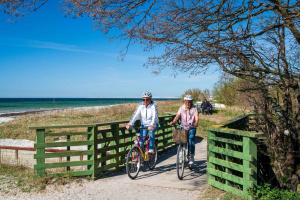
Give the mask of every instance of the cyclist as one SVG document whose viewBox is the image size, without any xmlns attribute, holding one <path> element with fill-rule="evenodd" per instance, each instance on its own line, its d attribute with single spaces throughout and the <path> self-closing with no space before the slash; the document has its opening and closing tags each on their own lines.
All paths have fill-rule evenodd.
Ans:
<svg viewBox="0 0 300 200">
<path fill-rule="evenodd" d="M 141 123 L 142 127 L 146 127 L 148 129 L 141 129 L 141 137 L 146 136 L 148 132 L 149 136 L 149 148 L 148 153 L 154 153 L 155 133 L 157 131 L 158 127 L 159 120 L 158 119 L 158 107 L 156 103 L 152 101 L 152 94 L 149 92 L 145 92 L 142 94 L 143 100 L 143 102 L 142 102 L 138 105 L 134 114 L 128 125 L 125 128 L 130 129 L 132 125 L 133 125 L 140 115 L 141 115 Z M 140 141 L 140 145 L 143 149 L 144 147 L 144 142 L 145 138 L 141 138 Z"/>
<path fill-rule="evenodd" d="M 193 104 L 193 96 L 191 95 L 186 95 L 184 98 L 185 104 L 182 105 L 179 109 L 174 119 L 170 124 L 172 126 L 181 116 L 181 125 L 186 126 L 182 129 L 189 130 L 189 142 L 191 158 L 190 157 L 189 165 L 193 165 L 194 163 L 195 147 L 195 143 L 194 139 L 196 134 L 196 128 L 194 128 L 190 129 L 190 127 L 185 125 L 190 125 L 190 124 L 197 128 L 198 124 L 198 121 L 199 119 L 197 107 Z"/>
</svg>

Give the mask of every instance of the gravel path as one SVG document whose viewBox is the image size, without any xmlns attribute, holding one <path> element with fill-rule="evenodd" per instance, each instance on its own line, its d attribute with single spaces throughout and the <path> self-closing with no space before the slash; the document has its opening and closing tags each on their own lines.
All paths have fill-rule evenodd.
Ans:
<svg viewBox="0 0 300 200">
<path fill-rule="evenodd" d="M 158 164 L 154 170 L 150 171 L 144 166 L 136 179 L 134 180 L 129 179 L 124 169 L 120 171 L 94 181 L 84 181 L 81 183 L 73 183 L 65 185 L 60 185 L 55 188 L 54 186 L 48 187 L 44 193 L 24 193 L 18 192 L 14 194 L 6 195 L 0 192 L 0 199 L 12 199 L 16 200 L 25 199 L 42 199 L 46 200 L 51 199 L 70 199 L 74 200 L 81 199 L 108 199 L 113 200 L 126 199 L 141 199 L 145 200 L 168 199 L 172 200 L 199 199 L 203 190 L 206 186 L 206 151 L 207 141 L 200 138 L 196 138 L 196 145 L 195 166 L 193 170 L 185 169 L 183 181 L 178 179 L 176 173 L 176 153 L 177 149 L 173 148 L 159 155 L 158 160 Z"/>
</svg>

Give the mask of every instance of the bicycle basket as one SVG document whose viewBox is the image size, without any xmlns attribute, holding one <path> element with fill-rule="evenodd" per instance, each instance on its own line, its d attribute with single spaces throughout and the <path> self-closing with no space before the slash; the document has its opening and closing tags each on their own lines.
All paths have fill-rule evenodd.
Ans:
<svg viewBox="0 0 300 200">
<path fill-rule="evenodd" d="M 173 142 L 188 143 L 188 140 L 189 130 L 184 130 L 174 129 L 172 130 L 173 134 Z"/>
</svg>

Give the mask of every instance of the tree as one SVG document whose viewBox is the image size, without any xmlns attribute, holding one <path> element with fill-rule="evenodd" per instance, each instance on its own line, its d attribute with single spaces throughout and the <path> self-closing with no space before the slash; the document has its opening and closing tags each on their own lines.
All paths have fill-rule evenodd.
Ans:
<svg viewBox="0 0 300 200">
<path fill-rule="evenodd" d="M 194 97 L 194 101 L 202 99 L 201 98 L 201 90 L 196 88 L 194 89 L 189 89 L 184 92 L 185 93 L 181 95 L 181 100 L 184 101 L 184 97 L 187 95 L 192 95 Z"/>
<path fill-rule="evenodd" d="M 192 74 L 200 74 L 213 65 L 218 65 L 222 71 L 245 81 L 250 84 L 243 90 L 259 92 L 261 101 L 256 100 L 260 105 L 263 117 L 267 127 L 262 129 L 267 135 L 269 148 L 275 159 L 275 173 L 281 186 L 287 186 L 295 190 L 300 178 L 299 159 L 296 155 L 299 151 L 300 113 L 300 67 L 298 63 L 300 55 L 300 2 L 296 0 L 247 0 L 243 1 L 233 0 L 184 0 L 180 1 L 166 0 L 162 1 L 150 0 L 63 0 L 62 8 L 66 15 L 72 15 L 76 17 L 87 15 L 93 19 L 96 27 L 106 33 L 117 29 L 122 30 L 112 39 L 125 39 L 129 41 L 125 49 L 124 54 L 129 45 L 137 42 L 144 46 L 146 51 L 152 50 L 157 46 L 165 46 L 165 53 L 160 56 L 149 58 L 147 65 L 158 66 L 154 72 L 158 73 L 166 67 L 172 68 L 175 72 L 188 72 Z M 13 11 L 18 9 L 18 2 L 44 2 L 42 1 L 13 1 L 0 1 L 1 10 L 8 11 L 14 3 Z M 29 9 L 34 10 L 33 4 L 29 4 Z"/>
</svg>

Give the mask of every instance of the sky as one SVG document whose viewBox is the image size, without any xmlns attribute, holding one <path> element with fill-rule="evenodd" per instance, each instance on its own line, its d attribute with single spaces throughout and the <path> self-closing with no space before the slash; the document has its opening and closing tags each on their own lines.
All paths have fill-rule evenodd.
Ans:
<svg viewBox="0 0 300 200">
<path fill-rule="evenodd" d="M 63 12 L 58 10 L 57 1 L 49 1 L 46 5 L 16 22 L 8 22 L 8 16 L 1 12 L 0 19 L 0 98 L 103 98 L 107 97 L 122 98 L 139 98 L 144 91 L 149 91 L 157 98 L 179 97 L 185 90 L 194 88 L 205 89 L 211 89 L 218 80 L 220 75 L 215 69 L 196 76 L 191 76 L 187 73 L 179 73 L 175 79 L 170 68 L 157 75 L 153 75 L 151 67 L 147 68 L 143 66 L 149 55 L 160 55 L 163 49 L 157 49 L 150 53 L 144 52 L 142 47 L 138 45 L 130 46 L 124 61 L 120 60 L 120 52 L 124 47 L 125 42 L 120 44 L 116 41 L 111 42 L 106 38 L 112 35 L 105 35 L 99 30 L 95 30 L 90 18 L 85 17 L 74 19 L 70 17 L 64 17 Z"/>
</svg>

